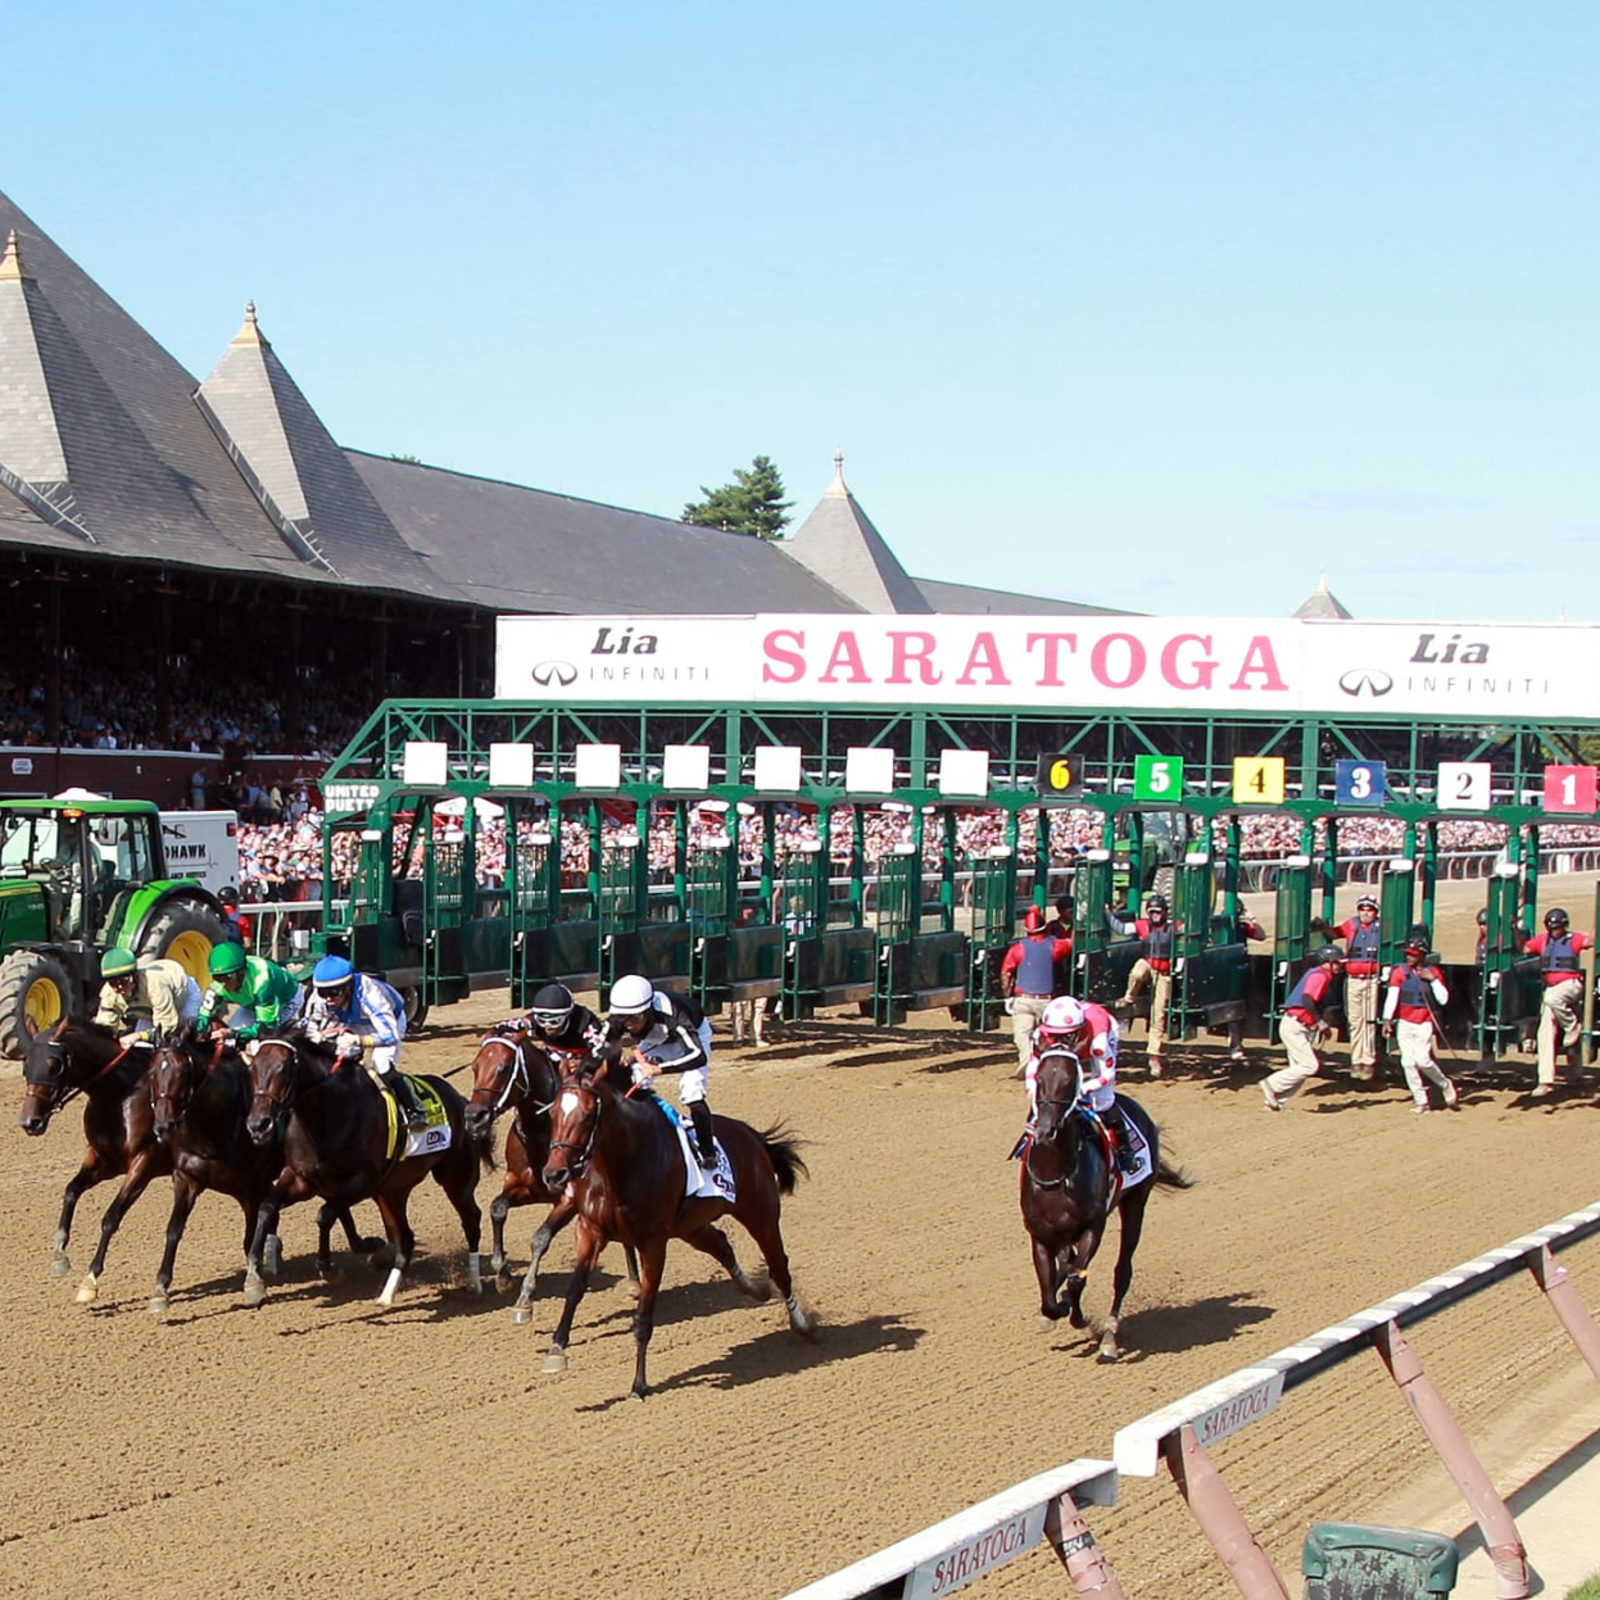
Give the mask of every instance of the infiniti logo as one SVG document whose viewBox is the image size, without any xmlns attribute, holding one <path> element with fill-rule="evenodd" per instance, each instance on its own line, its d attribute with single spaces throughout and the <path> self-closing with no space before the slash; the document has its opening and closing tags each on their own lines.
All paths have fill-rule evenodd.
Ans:
<svg viewBox="0 0 1600 1600">
<path fill-rule="evenodd" d="M 531 676 L 536 684 L 547 687 L 553 682 L 558 686 L 563 688 L 573 685 L 578 675 L 578 669 L 571 663 L 564 661 L 544 661 L 536 665 L 532 670 Z"/>
<path fill-rule="evenodd" d="M 1358 697 L 1365 694 L 1377 699 L 1389 693 L 1394 682 L 1390 675 L 1376 669 L 1364 668 L 1347 670 L 1338 680 L 1340 689 L 1349 696 Z"/>
</svg>

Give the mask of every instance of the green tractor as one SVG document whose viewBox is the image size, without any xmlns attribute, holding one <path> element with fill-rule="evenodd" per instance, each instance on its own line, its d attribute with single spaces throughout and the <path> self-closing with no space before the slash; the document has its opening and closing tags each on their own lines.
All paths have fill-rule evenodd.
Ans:
<svg viewBox="0 0 1600 1600">
<path fill-rule="evenodd" d="M 99 990 L 101 952 L 115 945 L 130 948 L 142 957 L 174 958 L 204 987 L 211 948 L 227 936 L 220 906 L 208 890 L 190 879 L 167 879 L 158 806 L 150 802 L 66 796 L 50 799 L 0 800 L 0 1054 L 19 1059 L 36 1034 L 67 1015 L 92 1016 Z"/>
</svg>

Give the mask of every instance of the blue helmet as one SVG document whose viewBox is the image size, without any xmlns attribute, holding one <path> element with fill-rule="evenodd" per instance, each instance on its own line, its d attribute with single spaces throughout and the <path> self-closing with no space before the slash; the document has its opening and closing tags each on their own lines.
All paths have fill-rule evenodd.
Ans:
<svg viewBox="0 0 1600 1600">
<path fill-rule="evenodd" d="M 318 962 L 312 973 L 312 983 L 317 990 L 336 990 L 352 982 L 355 975 L 353 966 L 347 958 L 337 955 L 327 955 Z"/>
</svg>

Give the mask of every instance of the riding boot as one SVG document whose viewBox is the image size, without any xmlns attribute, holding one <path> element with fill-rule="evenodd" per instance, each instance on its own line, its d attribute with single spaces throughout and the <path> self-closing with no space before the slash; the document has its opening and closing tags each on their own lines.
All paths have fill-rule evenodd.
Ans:
<svg viewBox="0 0 1600 1600">
<path fill-rule="evenodd" d="M 410 1081 L 394 1067 L 381 1074 L 381 1082 L 395 1097 L 400 1112 L 409 1130 L 419 1130 L 427 1126 L 427 1115 L 417 1100 Z"/>
<path fill-rule="evenodd" d="M 1113 1134 L 1116 1164 L 1121 1172 L 1128 1175 L 1137 1169 L 1138 1158 L 1133 1146 L 1131 1129 L 1121 1105 L 1115 1102 L 1110 1108 L 1100 1113 L 1101 1119 Z"/>
<path fill-rule="evenodd" d="M 702 1167 L 709 1171 L 717 1166 L 713 1118 L 708 1102 L 702 1100 L 691 1103 L 688 1108 L 693 1126 L 698 1158 Z"/>
</svg>

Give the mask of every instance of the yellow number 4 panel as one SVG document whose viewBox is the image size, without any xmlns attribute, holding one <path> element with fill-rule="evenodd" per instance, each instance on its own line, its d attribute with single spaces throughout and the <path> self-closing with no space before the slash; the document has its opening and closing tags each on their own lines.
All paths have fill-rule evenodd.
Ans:
<svg viewBox="0 0 1600 1600">
<path fill-rule="evenodd" d="M 1281 804 L 1285 799 L 1286 763 L 1284 758 L 1265 756 L 1235 757 L 1233 764 L 1232 798 L 1236 804 Z"/>
</svg>

